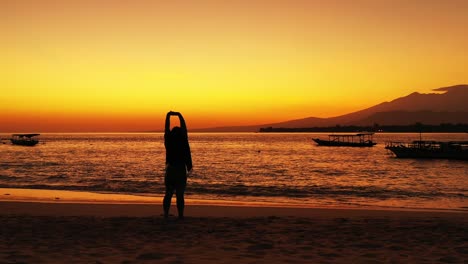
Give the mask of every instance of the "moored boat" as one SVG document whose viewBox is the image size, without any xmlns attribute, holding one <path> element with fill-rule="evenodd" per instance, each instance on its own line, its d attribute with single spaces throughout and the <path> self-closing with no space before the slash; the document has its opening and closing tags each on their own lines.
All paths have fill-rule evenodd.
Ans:
<svg viewBox="0 0 468 264">
<path fill-rule="evenodd" d="M 424 141 L 420 140 L 418 141 L 414 141 L 410 143 L 394 142 L 387 142 L 385 148 L 389 150 L 394 153 L 397 158 L 410 158 L 433 159 L 445 159 L 468 160 L 468 141 Z"/>
<path fill-rule="evenodd" d="M 328 135 L 329 139 L 327 140 L 317 138 L 313 138 L 313 142 L 314 141 L 320 146 L 336 146 L 359 147 L 371 147 L 377 144 L 372 138 L 374 133 L 370 133 L 366 132 L 367 133 L 349 134 L 332 134 Z"/>
<path fill-rule="evenodd" d="M 36 137 L 40 135 L 41 134 L 13 134 L 10 140 L 12 144 L 16 145 L 29 146 L 33 146 L 39 143 L 39 141 Z"/>
</svg>

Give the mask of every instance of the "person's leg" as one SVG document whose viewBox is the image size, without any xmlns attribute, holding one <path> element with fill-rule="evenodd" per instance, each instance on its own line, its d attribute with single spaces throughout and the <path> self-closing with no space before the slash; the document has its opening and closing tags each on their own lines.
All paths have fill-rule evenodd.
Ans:
<svg viewBox="0 0 468 264">
<path fill-rule="evenodd" d="M 178 180 L 176 187 L 176 195 L 177 201 L 178 217 L 181 219 L 185 218 L 184 217 L 184 209 L 185 205 L 184 196 L 186 186 L 187 178 L 185 173 L 179 177 Z"/>
<path fill-rule="evenodd" d="M 166 187 L 166 192 L 163 201 L 164 217 L 167 218 L 168 218 L 169 214 L 169 210 L 171 205 L 171 201 L 173 193 L 173 191 L 167 188 Z"/>
<path fill-rule="evenodd" d="M 174 184 L 171 182 L 170 177 L 169 178 L 166 171 L 165 182 L 165 195 L 163 201 L 164 217 L 167 218 L 168 218 L 171 204 L 172 197 L 174 192 Z"/>
<path fill-rule="evenodd" d="M 178 188 L 176 191 L 177 204 L 178 214 L 179 218 L 183 218 L 184 216 L 184 209 L 185 205 L 184 196 L 184 191 L 182 188 Z"/>
</svg>

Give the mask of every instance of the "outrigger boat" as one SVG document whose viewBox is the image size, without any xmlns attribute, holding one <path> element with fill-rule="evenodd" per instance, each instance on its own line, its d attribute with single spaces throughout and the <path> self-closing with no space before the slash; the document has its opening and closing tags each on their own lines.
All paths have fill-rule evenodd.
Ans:
<svg viewBox="0 0 468 264">
<path fill-rule="evenodd" d="M 468 160 L 468 141 L 449 141 L 445 142 L 439 141 L 424 141 L 421 140 L 417 141 L 413 141 L 412 143 L 392 142 L 386 142 L 385 148 L 389 150 L 394 153 L 397 158 L 413 158 L 436 159 L 447 159 Z"/>
<path fill-rule="evenodd" d="M 29 146 L 33 146 L 39 143 L 39 140 L 36 138 L 35 137 L 41 135 L 39 134 L 13 134 L 11 139 L 12 144 L 16 145 Z"/>
<path fill-rule="evenodd" d="M 360 133 L 351 135 L 347 134 L 332 134 L 328 135 L 329 139 L 327 140 L 316 138 L 312 139 L 320 146 L 337 146 L 360 147 L 371 147 L 377 144 L 377 143 L 373 141 L 373 133 L 367 132 L 365 133 Z"/>
</svg>

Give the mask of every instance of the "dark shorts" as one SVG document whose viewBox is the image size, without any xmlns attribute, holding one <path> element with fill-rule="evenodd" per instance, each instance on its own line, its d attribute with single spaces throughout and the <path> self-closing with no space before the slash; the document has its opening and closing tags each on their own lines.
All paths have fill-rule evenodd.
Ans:
<svg viewBox="0 0 468 264">
<path fill-rule="evenodd" d="M 165 181 L 166 190 L 167 189 L 174 191 L 174 190 L 178 190 L 183 192 L 185 189 L 187 181 L 187 172 L 185 166 L 181 167 L 182 166 L 176 166 L 178 167 L 168 165 L 166 168 Z"/>
</svg>

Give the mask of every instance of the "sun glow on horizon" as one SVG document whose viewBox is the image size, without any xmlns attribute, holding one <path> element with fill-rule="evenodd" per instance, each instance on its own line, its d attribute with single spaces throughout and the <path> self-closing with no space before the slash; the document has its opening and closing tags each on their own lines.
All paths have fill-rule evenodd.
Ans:
<svg viewBox="0 0 468 264">
<path fill-rule="evenodd" d="M 165 112 L 172 110 L 179 111 L 186 115 L 192 128 L 261 124 L 271 123 L 312 116 L 329 117 L 355 111 L 417 91 L 429 92 L 434 88 L 467 82 L 468 37 L 466 33 L 468 6 L 466 1 L 343 1 L 243 1 L 223 2 L 203 0 L 192 3 L 184 1 L 112 1 L 106 0 L 73 2 L 20 0 L 1 4 L 0 31 L 4 40 L 0 44 L 0 86 L 0 116 L 3 121 L 0 132 L 13 131 L 144 131 L 162 129 Z"/>
</svg>

